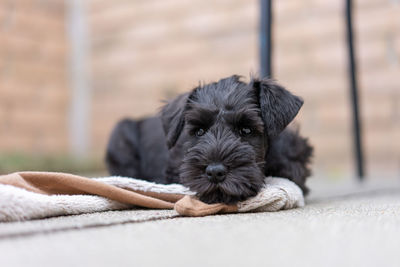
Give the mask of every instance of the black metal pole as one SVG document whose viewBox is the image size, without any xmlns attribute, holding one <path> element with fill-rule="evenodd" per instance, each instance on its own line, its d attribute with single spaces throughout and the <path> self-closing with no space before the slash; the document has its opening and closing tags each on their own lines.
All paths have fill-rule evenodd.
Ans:
<svg viewBox="0 0 400 267">
<path fill-rule="evenodd" d="M 260 74 L 262 78 L 266 77 L 270 78 L 272 75 L 272 65 L 271 67 L 272 55 L 272 0 L 260 0 L 260 8 L 261 12 L 260 17 Z"/>
<path fill-rule="evenodd" d="M 362 141 L 361 122 L 359 116 L 359 106 L 358 93 L 356 73 L 357 73 L 355 57 L 355 52 L 353 44 L 353 38 L 352 15 L 352 0 L 346 0 L 346 21 L 347 39 L 349 63 L 349 76 L 351 97 L 352 101 L 353 121 L 354 148 L 357 166 L 357 173 L 360 180 L 364 179 L 364 165 L 362 145 Z"/>
</svg>

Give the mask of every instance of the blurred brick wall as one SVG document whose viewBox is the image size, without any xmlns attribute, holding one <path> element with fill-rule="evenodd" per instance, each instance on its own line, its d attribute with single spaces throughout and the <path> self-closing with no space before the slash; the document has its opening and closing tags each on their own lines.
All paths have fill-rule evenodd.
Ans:
<svg viewBox="0 0 400 267">
<path fill-rule="evenodd" d="M 92 51 L 93 94 L 92 131 L 94 142 L 99 149 L 103 149 L 109 133 L 115 122 L 123 116 L 137 117 L 156 113 L 164 100 L 181 92 L 194 88 L 200 80 L 211 81 L 236 73 L 246 75 L 257 70 L 257 28 L 258 18 L 257 1 L 210 1 L 198 0 L 190 1 L 174 0 L 152 1 L 126 1 L 122 0 L 112 1 L 94 0 L 91 5 L 90 16 Z"/>
<path fill-rule="evenodd" d="M 162 100 L 193 88 L 200 81 L 212 81 L 236 73 L 246 77 L 258 71 L 258 0 L 220 0 L 216 1 L 150 0 L 93 0 L 87 1 L 91 48 L 90 54 L 92 95 L 90 121 L 91 151 L 102 156 L 109 134 L 116 121 L 124 116 L 139 117 L 157 112 Z M 67 43 L 65 39 L 63 1 L 18 0 L 13 2 L 2 2 L 0 6 L 0 150 L 14 149 L 68 152 L 67 124 L 69 93 L 66 72 Z M 344 1 L 309 0 L 305 1 L 281 0 L 274 3 L 274 78 L 305 99 L 305 105 L 298 117 L 303 135 L 308 135 L 316 148 L 315 163 L 318 168 L 331 173 L 341 175 L 352 168 L 352 146 L 350 102 L 347 75 L 347 53 L 345 44 Z M 370 173 L 376 170 L 400 171 L 400 2 L 393 0 L 356 0 L 355 5 L 355 27 L 365 151 Z M 10 3 L 13 11 L 10 19 Z"/>
<path fill-rule="evenodd" d="M 65 7 L 62 1 L 43 0 L 39 1 L 27 0 L 17 0 L 15 1 L 0 1 L 0 153 L 14 152 L 43 153 L 61 152 L 67 150 L 67 119 L 66 114 L 68 102 L 68 91 L 66 73 L 66 63 L 67 51 L 65 33 L 64 17 Z"/>
<path fill-rule="evenodd" d="M 321 166 L 332 169 L 350 168 L 353 163 L 353 145 L 351 121 L 349 85 L 347 77 L 347 55 L 345 34 L 344 1 L 297 1 L 276 1 L 276 17 L 275 46 L 276 78 L 303 96 L 307 102 L 300 116 L 303 132 L 310 136 L 316 147 L 316 162 Z M 376 170 L 382 173 L 387 171 L 399 173 L 400 165 L 400 2 L 381 0 L 356 0 L 354 4 L 354 25 L 359 79 L 361 112 L 364 134 L 364 143 L 366 162 L 370 174 Z"/>
</svg>

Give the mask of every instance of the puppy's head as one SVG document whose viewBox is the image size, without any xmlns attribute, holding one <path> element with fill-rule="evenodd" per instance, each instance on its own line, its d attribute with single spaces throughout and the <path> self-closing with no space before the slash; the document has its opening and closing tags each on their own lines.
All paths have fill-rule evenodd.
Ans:
<svg viewBox="0 0 400 267">
<path fill-rule="evenodd" d="M 169 149 L 173 149 L 176 144 L 180 143 L 180 149 L 184 150 L 183 160 L 180 169 L 180 179 L 182 183 L 196 193 L 199 199 L 207 203 L 215 203 L 219 202 L 230 204 L 255 196 L 262 187 L 264 182 L 264 159 L 270 140 L 279 134 L 296 115 L 302 105 L 303 101 L 298 97 L 293 95 L 285 89 L 270 80 L 264 80 L 254 79 L 249 83 L 242 82 L 239 76 L 232 76 L 213 83 L 199 86 L 188 93 L 180 96 L 163 108 L 161 115 Z"/>
</svg>

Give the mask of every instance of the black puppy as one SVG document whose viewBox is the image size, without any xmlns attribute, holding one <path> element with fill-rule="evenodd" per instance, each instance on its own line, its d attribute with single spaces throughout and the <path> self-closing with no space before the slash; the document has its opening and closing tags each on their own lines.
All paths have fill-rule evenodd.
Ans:
<svg viewBox="0 0 400 267">
<path fill-rule="evenodd" d="M 215 203 L 220 202 L 230 204 L 255 196 L 263 185 L 265 176 L 274 176 L 288 178 L 300 186 L 304 193 L 308 191 L 305 185 L 306 177 L 310 175 L 309 164 L 313 149 L 304 138 L 300 137 L 297 130 L 285 129 L 297 114 L 303 103 L 301 99 L 272 81 L 255 79 L 248 83 L 241 81 L 239 76 L 232 76 L 213 83 L 198 86 L 190 92 L 181 95 L 164 106 L 159 117 L 153 117 L 135 121 L 126 119 L 118 123 L 111 136 L 106 155 L 106 163 L 111 174 L 139 178 L 160 183 L 181 183 L 197 193 L 200 200 L 207 203 Z"/>
</svg>

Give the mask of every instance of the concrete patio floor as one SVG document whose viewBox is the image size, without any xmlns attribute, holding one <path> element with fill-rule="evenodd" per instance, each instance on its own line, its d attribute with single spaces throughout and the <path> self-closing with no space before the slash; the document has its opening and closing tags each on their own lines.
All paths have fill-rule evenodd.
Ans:
<svg viewBox="0 0 400 267">
<path fill-rule="evenodd" d="M 60 217 L 25 222 L 0 224 L 0 266 L 249 266 L 400 266 L 400 181 L 394 180 L 367 183 L 361 186 L 353 183 L 337 185 L 321 182 L 310 184 L 313 191 L 304 208 L 270 213 L 258 213 L 219 215 L 200 218 L 179 218 L 174 211 L 140 210 L 117 211 Z"/>
</svg>

